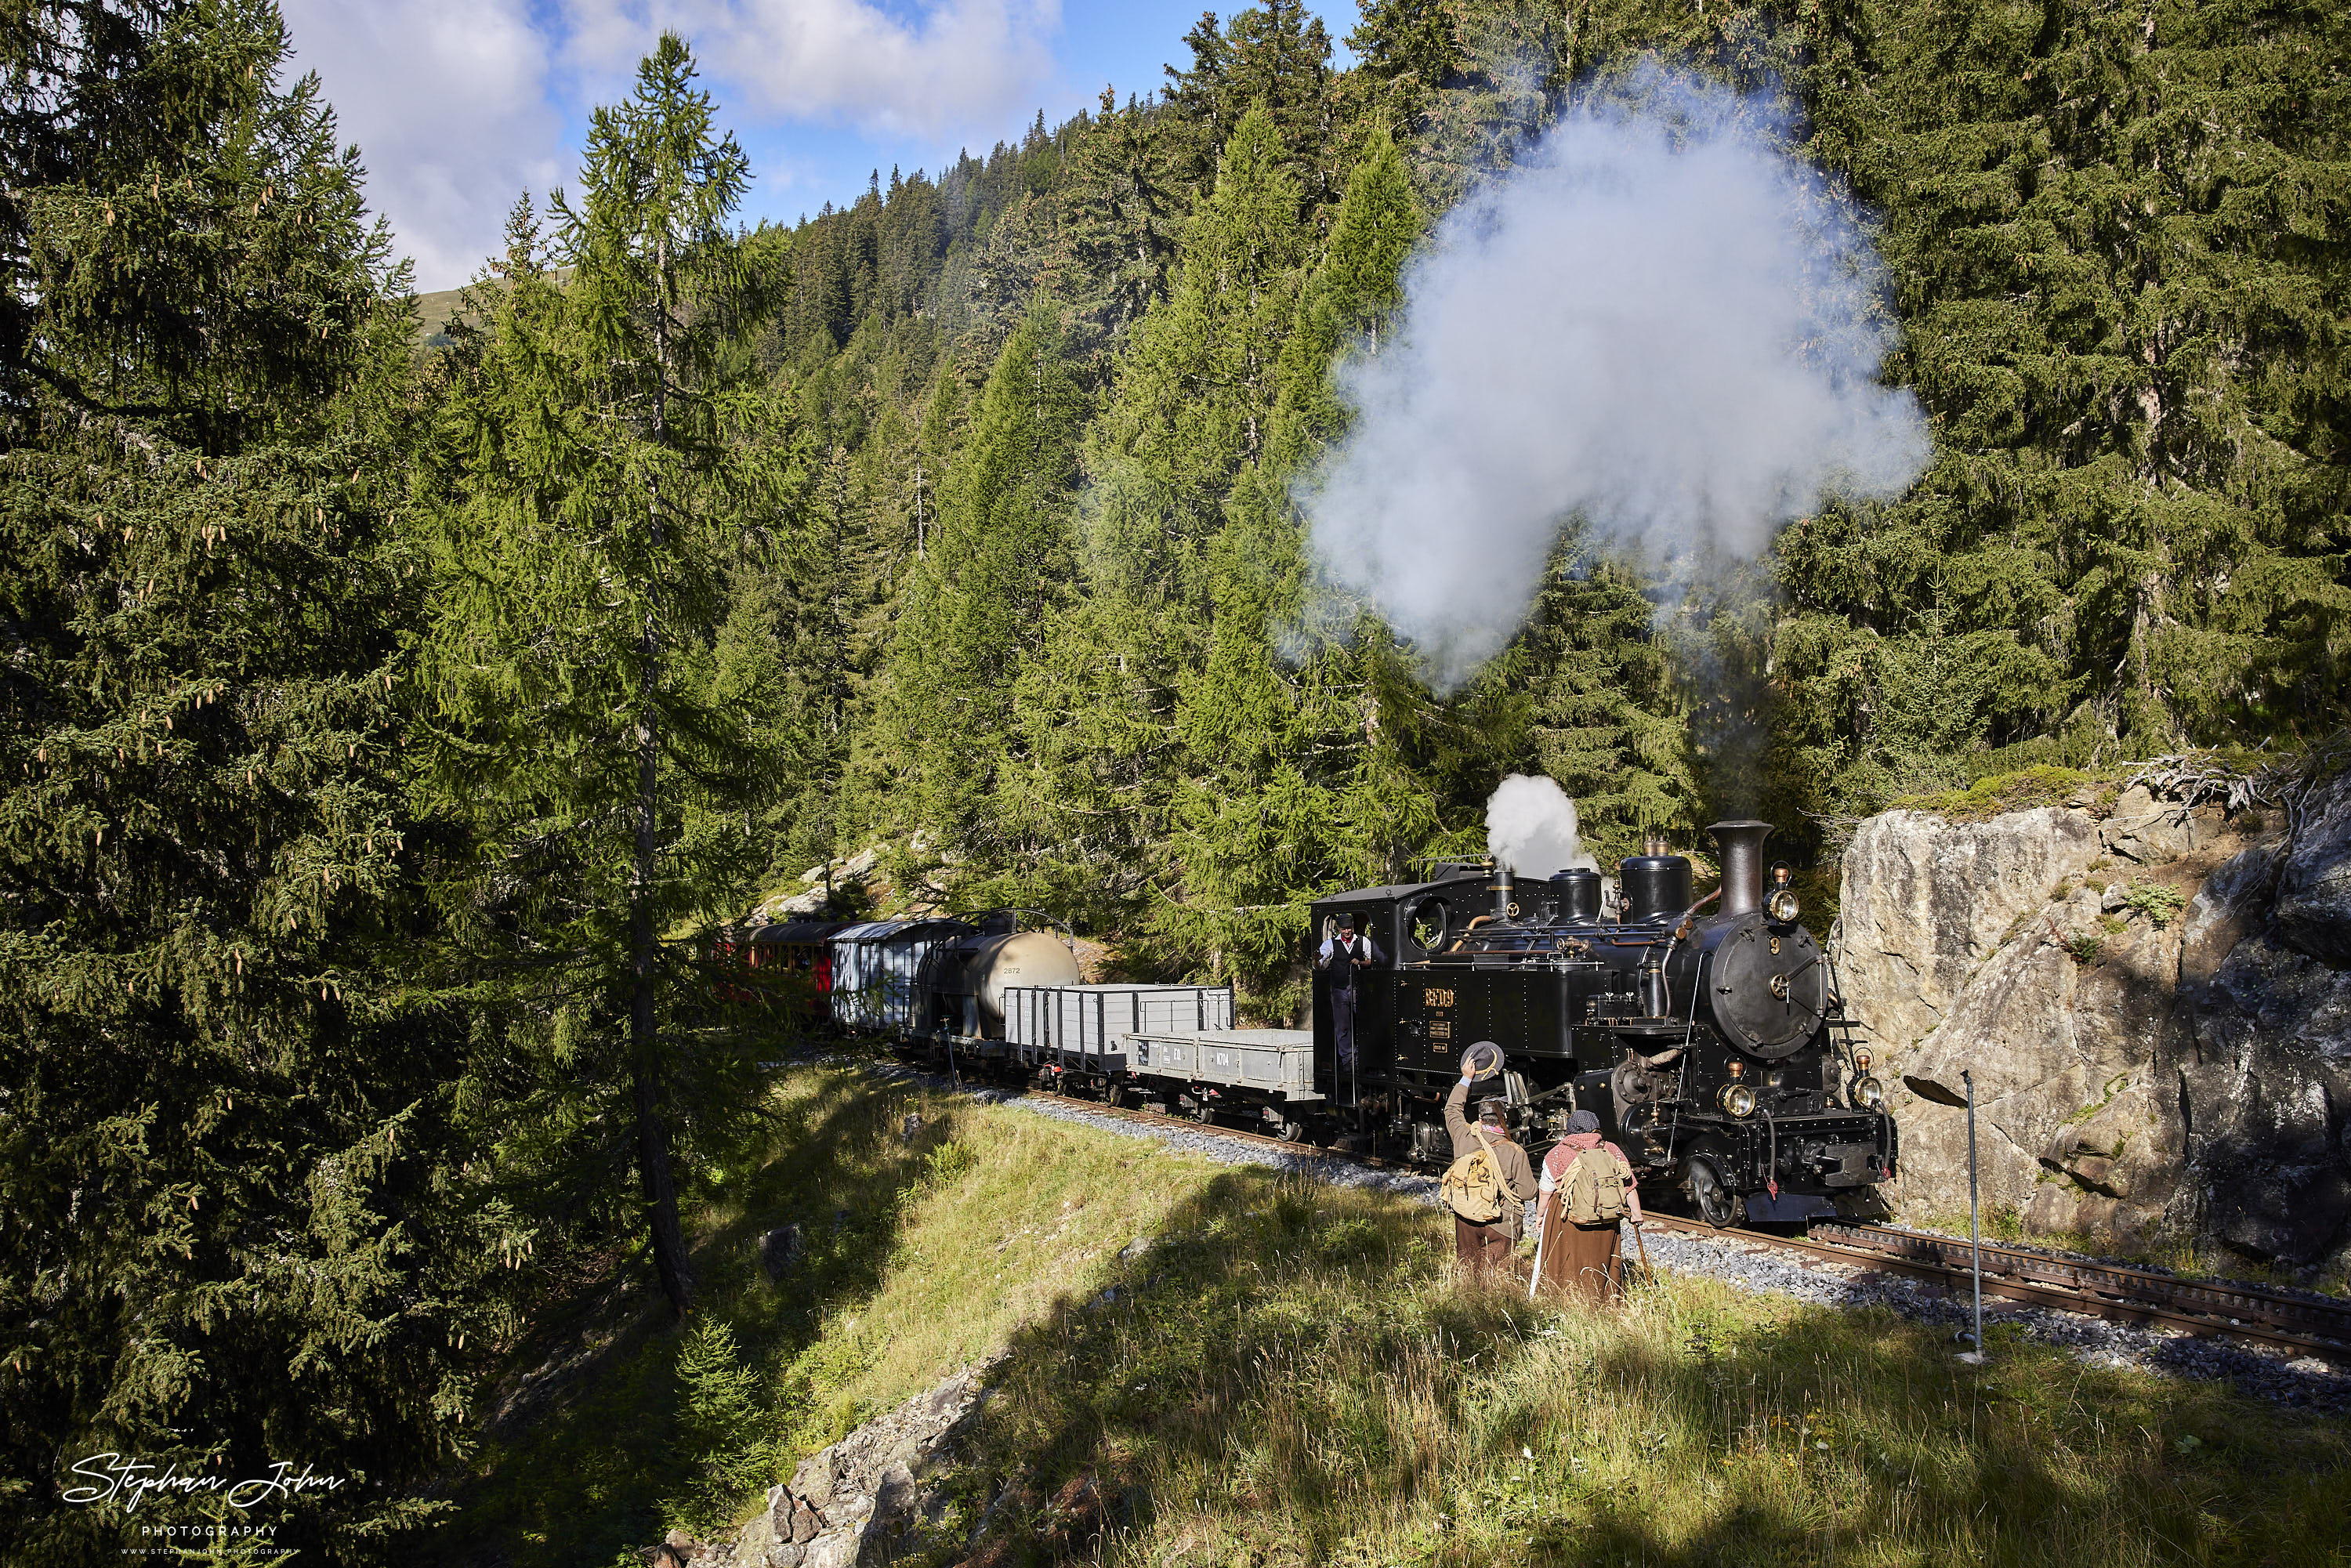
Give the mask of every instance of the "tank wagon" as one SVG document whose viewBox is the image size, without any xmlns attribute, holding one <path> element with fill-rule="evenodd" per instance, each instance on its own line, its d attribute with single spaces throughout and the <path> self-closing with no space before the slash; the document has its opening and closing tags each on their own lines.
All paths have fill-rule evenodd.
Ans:
<svg viewBox="0 0 2351 1568">
<path fill-rule="evenodd" d="M 722 936 L 714 945 L 715 958 L 748 973 L 722 986 L 735 999 L 761 999 L 812 1023 L 827 1024 L 844 1032 L 904 1040 L 1002 1042 L 1006 994 L 1012 987 L 1073 984 L 1080 978 L 1077 962 L 1069 943 L 1048 932 L 1022 929 L 1015 911 L 991 911 L 970 919 L 934 918 L 863 922 L 806 919 L 764 925 Z"/>
</svg>

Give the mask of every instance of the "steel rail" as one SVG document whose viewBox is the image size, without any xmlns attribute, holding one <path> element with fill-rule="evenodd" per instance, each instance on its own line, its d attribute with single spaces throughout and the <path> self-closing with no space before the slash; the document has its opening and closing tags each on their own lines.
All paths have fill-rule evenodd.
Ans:
<svg viewBox="0 0 2351 1568">
<path fill-rule="evenodd" d="M 1982 1248 L 1987 1268 L 2011 1278 L 2101 1297 L 2160 1301 L 2179 1310 L 2259 1326 L 2351 1343 L 2351 1305 L 2314 1301 L 2245 1282 L 2200 1281 L 2126 1266 L 2064 1257 L 2022 1248 L 1989 1245 Z M 1961 1268 L 1969 1253 L 1969 1244 L 1950 1238 L 1869 1225 L 1815 1224 L 1810 1236 L 1844 1245 Z"/>
<path fill-rule="evenodd" d="M 2232 1338 L 2342 1359 L 2346 1344 L 2229 1317 L 2178 1309 L 2175 1301 L 2227 1294 L 2211 1287 L 2159 1275 L 2147 1275 L 2147 1295 L 2138 1298 L 2104 1293 L 2085 1287 L 2040 1283 L 1995 1271 L 1994 1249 L 1987 1248 L 1983 1291 L 1989 1295 L 2114 1321 L 2167 1326 L 2199 1335 Z M 1651 1221 L 1669 1229 L 1805 1254 L 1845 1265 L 1902 1274 L 1959 1288 L 1970 1279 L 1969 1268 L 1928 1260 L 1907 1252 L 1851 1242 L 1818 1240 L 1743 1229 L 1721 1230 L 1698 1220 L 1654 1215 Z M 1947 1244 L 1965 1255 L 1967 1242 Z"/>
</svg>

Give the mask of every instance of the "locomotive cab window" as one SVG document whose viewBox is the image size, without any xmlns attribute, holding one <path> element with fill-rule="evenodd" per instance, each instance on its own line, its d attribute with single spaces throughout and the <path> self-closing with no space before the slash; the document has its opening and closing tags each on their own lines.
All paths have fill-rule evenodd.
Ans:
<svg viewBox="0 0 2351 1568">
<path fill-rule="evenodd" d="M 1422 900 L 1412 907 L 1407 925 L 1408 933 L 1413 942 L 1426 952 L 1439 951 L 1449 933 L 1449 908 L 1443 898 L 1429 897 Z"/>
</svg>

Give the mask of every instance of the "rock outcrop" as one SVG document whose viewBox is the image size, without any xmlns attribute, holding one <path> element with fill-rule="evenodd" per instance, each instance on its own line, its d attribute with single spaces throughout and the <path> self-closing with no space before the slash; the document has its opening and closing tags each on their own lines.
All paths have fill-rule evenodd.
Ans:
<svg viewBox="0 0 2351 1568">
<path fill-rule="evenodd" d="M 2348 775 L 2306 795 L 2283 832 L 2133 786 L 2109 803 L 2089 797 L 1967 823 L 1920 811 L 1892 811 L 1862 823 L 1845 856 L 1836 955 L 1844 995 L 1878 1054 L 1905 1135 L 1897 1203 L 1914 1212 L 1954 1214 L 1967 1203 L 1966 1117 L 1898 1088 L 1909 1074 L 1958 1087 L 1962 1069 L 1975 1080 L 1983 1202 L 2015 1212 L 2029 1231 L 2072 1233 L 2120 1250 L 2176 1239 L 2217 1242 L 2256 1260 L 2339 1273 L 2351 1255 L 2351 786 Z"/>
<path fill-rule="evenodd" d="M 651 1568 L 867 1568 L 928 1547 L 950 1520 L 946 1501 L 935 1483 L 956 1462 L 957 1439 L 986 1395 L 983 1368 L 972 1367 L 862 1427 L 842 1440 L 801 1462 L 789 1483 L 769 1488 L 763 1509 L 728 1540 L 699 1542 L 679 1531 L 637 1555 Z"/>
<path fill-rule="evenodd" d="M 1846 995 L 1869 1000 L 1865 1025 L 1884 1046 L 1904 1048 L 1932 1033 L 1991 954 L 2012 935 L 2017 918 L 2043 908 L 2053 885 L 2079 874 L 2100 852 L 2096 827 L 2083 812 L 2043 807 L 1977 824 L 1953 825 L 1932 814 L 1897 810 L 1867 820 L 1857 831 L 1844 859 L 1837 961 Z"/>
</svg>

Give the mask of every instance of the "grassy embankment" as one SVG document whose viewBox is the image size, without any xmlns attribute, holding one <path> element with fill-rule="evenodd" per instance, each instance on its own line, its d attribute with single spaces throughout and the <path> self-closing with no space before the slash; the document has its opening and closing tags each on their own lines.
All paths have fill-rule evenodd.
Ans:
<svg viewBox="0 0 2351 1568">
<path fill-rule="evenodd" d="M 685 1336 L 643 1329 L 525 1433 L 486 1450 L 461 1535 L 505 1543 L 517 1563 L 610 1562 L 621 1545 L 656 1539 L 664 1506 L 684 1509 L 708 1478 L 786 1476 L 799 1456 L 1008 1340 L 1009 1352 L 946 1532 L 912 1562 L 959 1562 L 964 1531 L 1007 1479 L 1020 1494 L 987 1561 L 1011 1563 L 1071 1552 L 1108 1563 L 2351 1563 L 2351 1446 L 2341 1425 L 2300 1418 L 2208 1386 L 2090 1367 L 2033 1344 L 2009 1342 L 1981 1375 L 1956 1366 L 1944 1338 L 1882 1312 L 1831 1313 L 1695 1281 L 1667 1281 L 1617 1314 L 1562 1312 L 1453 1284 L 1440 1217 L 1402 1201 L 1153 1151 L 1156 1145 L 806 1069 L 781 1088 L 777 1155 L 705 1218 L 709 1320 L 733 1324 L 750 1392 L 720 1457 L 695 1450 L 674 1368 Z M 802 1268 L 771 1287 L 750 1258 L 753 1237 L 794 1219 L 810 1239 Z M 1089 1475 L 1099 1514 L 1050 1506 Z M 896 1134 L 908 1109 L 929 1119 L 911 1146 Z M 1119 1249 L 1147 1233 L 1156 1245 L 1124 1261 Z"/>
</svg>

